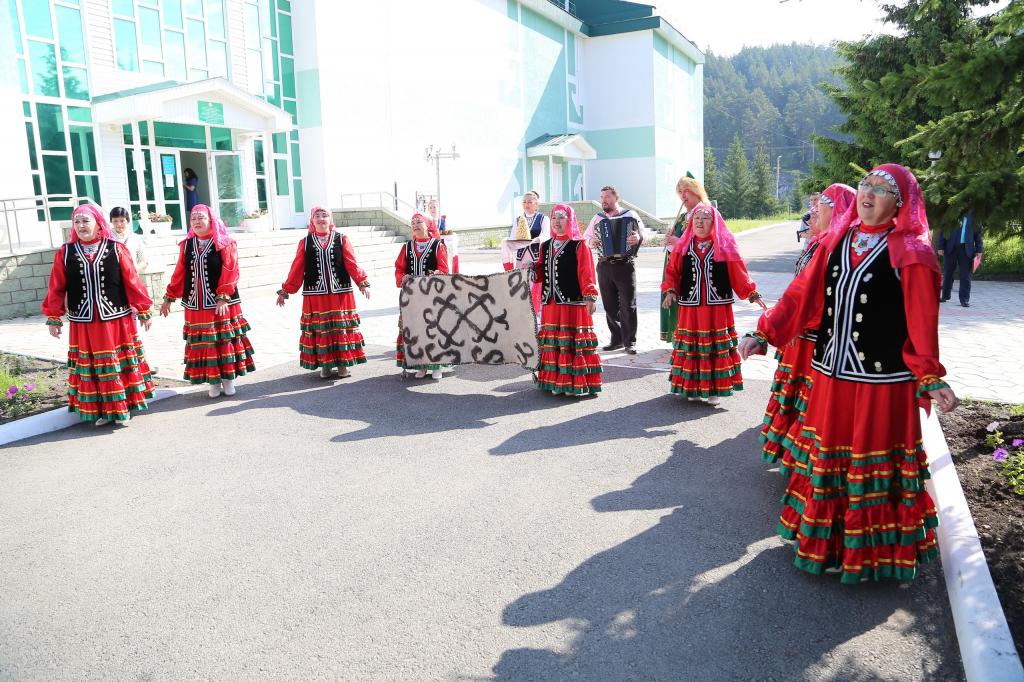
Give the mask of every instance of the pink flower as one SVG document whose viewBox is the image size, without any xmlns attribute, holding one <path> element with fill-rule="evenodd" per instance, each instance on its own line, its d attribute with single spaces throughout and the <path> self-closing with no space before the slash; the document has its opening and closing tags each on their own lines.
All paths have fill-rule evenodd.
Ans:
<svg viewBox="0 0 1024 682">
<path fill-rule="evenodd" d="M 25 385 L 22 390 L 27 392 L 31 392 L 35 389 L 36 385 L 31 383 Z"/>
<path fill-rule="evenodd" d="M 19 389 L 16 385 L 11 385 L 8 390 L 7 393 L 8 396 L 12 396 L 17 393 Z"/>
<path fill-rule="evenodd" d="M 1003 461 L 1007 459 L 1010 453 L 1004 448 L 997 448 L 993 453 L 993 459 L 997 461 Z"/>
<path fill-rule="evenodd" d="M 1013 439 L 1012 443 L 1012 447 L 1019 447 L 1023 445 L 1024 445 L 1024 439 L 1022 439 L 1016 438 L 1018 439 Z"/>
</svg>

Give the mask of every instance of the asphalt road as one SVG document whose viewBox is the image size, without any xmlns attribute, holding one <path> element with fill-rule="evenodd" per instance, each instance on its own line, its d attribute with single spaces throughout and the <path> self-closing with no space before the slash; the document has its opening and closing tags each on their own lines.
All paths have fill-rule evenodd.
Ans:
<svg viewBox="0 0 1024 682">
<path fill-rule="evenodd" d="M 210 401 L 202 392 L 165 400 L 123 429 L 73 428 L 0 449 L 0 677 L 23 680 L 99 679 L 594 680 L 942 680 L 963 678 L 940 567 L 928 565 L 913 583 L 843 586 L 831 577 L 811 577 L 792 566 L 792 551 L 774 535 L 783 480 L 760 461 L 757 434 L 768 386 L 757 381 L 716 408 L 673 399 L 664 372 L 611 367 L 600 397 L 578 400 L 539 393 L 518 368 L 462 368 L 444 381 L 400 381 L 387 348 L 375 346 L 351 379 L 325 382 L 291 365 L 261 370 L 240 382 L 237 396 Z"/>
</svg>

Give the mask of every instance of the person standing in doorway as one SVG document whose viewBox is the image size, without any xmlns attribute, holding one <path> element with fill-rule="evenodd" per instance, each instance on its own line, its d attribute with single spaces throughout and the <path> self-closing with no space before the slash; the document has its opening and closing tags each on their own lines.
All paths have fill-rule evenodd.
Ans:
<svg viewBox="0 0 1024 682">
<path fill-rule="evenodd" d="M 191 167 L 184 170 L 184 185 L 186 192 L 186 212 L 191 214 L 193 208 L 199 204 L 198 194 L 197 190 L 198 186 L 198 177 Z"/>
<path fill-rule="evenodd" d="M 644 238 L 644 225 L 631 209 L 622 210 L 619 205 L 619 194 L 615 186 L 602 187 L 600 198 L 602 209 L 590 222 L 584 235 L 584 240 L 598 255 L 596 269 L 601 297 L 612 339 L 602 350 L 611 351 L 625 347 L 627 353 L 636 354 L 636 339 L 637 317 L 635 257 Z M 622 239 L 624 234 L 625 248 L 620 249 L 623 242 L 615 243 L 616 239 Z"/>
<path fill-rule="evenodd" d="M 983 249 L 982 237 L 980 231 L 981 226 L 976 223 L 973 209 L 969 209 L 962 217 L 959 224 L 948 237 L 940 232 L 939 249 L 944 258 L 943 277 L 941 303 L 950 300 L 952 289 L 952 282 L 955 270 L 959 267 L 959 299 L 962 307 L 969 307 L 970 296 L 973 273 L 981 264 Z"/>
</svg>

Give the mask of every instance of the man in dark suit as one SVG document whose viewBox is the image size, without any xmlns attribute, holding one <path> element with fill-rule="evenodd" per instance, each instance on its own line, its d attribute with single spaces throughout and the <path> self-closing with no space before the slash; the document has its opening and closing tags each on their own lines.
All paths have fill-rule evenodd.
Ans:
<svg viewBox="0 0 1024 682">
<path fill-rule="evenodd" d="M 939 249 L 944 258 L 944 269 L 941 302 L 949 301 L 952 290 L 952 279 L 957 266 L 960 271 L 959 299 L 962 307 L 969 307 L 971 283 L 974 270 L 980 265 L 983 246 L 980 230 L 981 226 L 975 222 L 973 209 L 969 209 L 961 219 L 960 224 L 953 229 L 949 235 L 940 234 Z"/>
</svg>

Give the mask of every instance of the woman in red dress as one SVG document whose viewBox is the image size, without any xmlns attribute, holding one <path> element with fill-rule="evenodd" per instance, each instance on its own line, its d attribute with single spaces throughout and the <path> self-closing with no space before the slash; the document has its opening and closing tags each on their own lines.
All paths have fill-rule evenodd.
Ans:
<svg viewBox="0 0 1024 682">
<path fill-rule="evenodd" d="M 299 242 L 297 252 L 287 278 L 278 292 L 277 305 L 283 307 L 288 296 L 302 288 L 303 306 L 300 321 L 300 366 L 307 369 L 319 369 L 321 378 L 330 378 L 334 372 L 340 377 L 350 377 L 349 367 L 366 362 L 363 337 L 359 330 L 359 318 L 352 289 L 354 284 L 369 299 L 369 283 L 366 273 L 358 266 L 351 242 L 332 224 L 330 213 L 323 207 L 315 207 L 311 210 L 308 235 Z"/>
<path fill-rule="evenodd" d="M 130 410 L 143 410 L 154 393 L 154 386 L 133 315 L 134 310 L 145 330 L 150 330 L 152 300 L 138 276 L 130 253 L 124 245 L 115 240 L 102 210 L 91 204 L 83 204 L 73 210 L 71 240 L 58 249 L 51 272 L 48 289 L 42 308 L 51 336 L 60 338 L 62 326 L 61 316 L 67 314 L 69 322 L 68 382 L 69 412 L 77 412 L 82 421 L 93 421 L 97 427 L 112 422 L 123 426 L 130 420 Z"/>
<path fill-rule="evenodd" d="M 534 265 L 534 276 L 542 288 L 541 326 L 538 336 L 540 355 L 540 369 L 535 378 L 538 387 L 554 394 L 564 394 L 578 397 L 600 393 L 602 367 L 597 350 L 598 340 L 593 328 L 592 316 L 599 293 L 592 254 L 581 237 L 578 223 L 571 205 L 557 204 L 550 212 L 551 238 L 541 243 L 538 259 Z"/>
<path fill-rule="evenodd" d="M 775 463 L 781 457 L 780 472 L 787 477 L 793 466 L 790 451 L 794 439 L 799 436 L 800 422 L 807 408 L 811 389 L 811 357 L 816 339 L 816 329 L 804 329 L 800 335 L 775 353 L 778 363 L 759 438 L 763 444 L 762 457 L 766 462 Z M 828 233 L 831 225 L 841 219 L 853 203 L 857 192 L 846 184 L 834 183 L 821 194 L 817 207 L 812 213 L 809 236 L 805 248 L 798 258 L 795 270 L 797 275 L 807 266 L 819 247 L 821 238 Z"/>
<path fill-rule="evenodd" d="M 246 335 L 250 328 L 242 313 L 237 288 L 239 273 L 236 243 L 228 234 L 223 223 L 207 205 L 198 204 L 190 212 L 190 232 L 180 245 L 180 253 L 160 311 L 161 316 L 167 316 L 174 301 L 181 297 L 185 312 L 183 335 L 185 342 L 185 366 L 184 378 L 194 384 L 209 383 L 209 397 L 236 394 L 234 379 L 254 370 L 253 349 Z"/>
<path fill-rule="evenodd" d="M 944 412 L 956 408 L 956 396 L 940 378 L 945 372 L 938 358 L 939 269 L 930 238 L 921 190 L 911 171 L 896 164 L 883 164 L 873 170 L 860 182 L 854 206 L 825 238 L 813 260 L 790 285 L 776 306 L 761 317 L 757 332 L 741 341 L 741 356 L 764 351 L 765 344 L 784 345 L 810 326 L 818 330 L 812 361 L 813 396 L 792 449 L 794 468 L 789 478 L 778 528 L 781 537 L 795 541 L 795 565 L 811 573 L 836 572 L 844 583 L 891 578 L 911 580 L 919 565 L 935 558 L 937 513 L 924 485 L 929 473 L 922 442 L 918 406 L 928 409 L 933 398 Z"/>
<path fill-rule="evenodd" d="M 448 258 L 444 243 L 439 237 L 430 236 L 427 219 L 423 214 L 415 213 L 411 219 L 412 238 L 403 245 L 395 262 L 395 270 L 396 286 L 401 289 L 407 279 L 449 273 Z M 423 378 L 429 370 L 433 379 L 442 379 L 444 365 L 438 364 L 416 366 L 415 378 Z M 399 318 L 399 332 L 396 344 L 396 365 L 406 371 L 401 318 Z"/>
<path fill-rule="evenodd" d="M 663 307 L 668 308 L 678 303 L 678 320 L 674 338 L 670 377 L 671 393 L 681 395 L 692 401 L 703 400 L 711 404 L 717 403 L 720 396 L 727 396 L 743 388 L 732 307 L 734 292 L 742 298 L 765 307 L 740 255 L 735 240 L 718 210 L 709 204 L 699 204 L 691 211 L 687 228 L 672 250 L 661 288 L 664 293 Z"/>
</svg>

